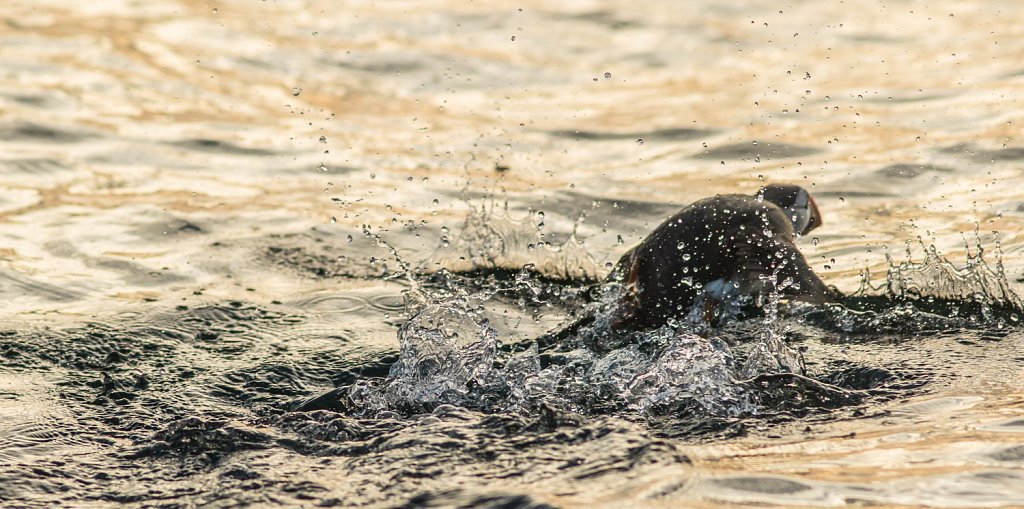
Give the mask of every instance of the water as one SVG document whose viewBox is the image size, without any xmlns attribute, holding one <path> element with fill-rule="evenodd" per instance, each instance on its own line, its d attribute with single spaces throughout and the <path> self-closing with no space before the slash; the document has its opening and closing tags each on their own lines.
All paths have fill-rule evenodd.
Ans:
<svg viewBox="0 0 1024 509">
<path fill-rule="evenodd" d="M 1019 138 L 1022 36 L 1015 2 L 760 3 L 521 2 L 517 3 L 401 2 L 347 4 L 323 1 L 159 1 L 145 2 L 12 1 L 0 9 L 0 409 L 0 505 L 20 507 L 398 507 L 838 506 L 986 507 L 1024 505 L 1023 343 L 1017 294 L 1024 269 Z M 601 312 L 614 289 L 595 286 L 623 252 L 681 205 L 720 192 L 754 192 L 764 182 L 796 182 L 812 190 L 826 223 L 798 244 L 818 274 L 849 295 L 842 306 L 783 307 L 779 316 L 736 318 L 713 330 L 689 322 L 627 338 L 605 333 Z M 554 333 L 590 313 L 598 319 L 560 336 Z"/>
</svg>

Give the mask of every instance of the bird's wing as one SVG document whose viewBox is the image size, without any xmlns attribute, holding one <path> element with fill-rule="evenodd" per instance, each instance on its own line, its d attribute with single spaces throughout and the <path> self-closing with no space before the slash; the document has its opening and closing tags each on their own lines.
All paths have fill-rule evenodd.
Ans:
<svg viewBox="0 0 1024 509">
<path fill-rule="evenodd" d="M 743 286 L 752 289 L 760 288 L 764 289 L 781 288 L 783 294 L 800 300 L 815 303 L 833 302 L 836 296 L 813 271 L 789 235 L 784 233 L 773 237 L 753 235 L 739 239 L 733 248 L 737 258 L 732 280 Z M 770 278 L 774 273 L 775 279 Z"/>
</svg>

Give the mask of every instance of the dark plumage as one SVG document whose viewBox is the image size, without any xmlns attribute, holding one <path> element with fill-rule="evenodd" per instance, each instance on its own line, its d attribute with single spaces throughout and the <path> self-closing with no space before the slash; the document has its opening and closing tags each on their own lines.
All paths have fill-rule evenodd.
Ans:
<svg viewBox="0 0 1024 509">
<path fill-rule="evenodd" d="M 720 195 L 698 201 L 683 209 L 665 221 L 640 243 L 621 258 L 608 279 L 625 285 L 625 294 L 613 320 L 613 328 L 634 330 L 660 326 L 669 319 L 687 316 L 698 297 L 704 297 L 707 311 L 712 311 L 715 302 L 737 295 L 753 295 L 770 291 L 774 280 L 782 287 L 782 295 L 816 304 L 834 300 L 833 293 L 812 270 L 793 242 L 797 233 L 805 234 L 822 224 L 820 212 L 807 191 L 796 185 L 770 185 L 762 188 L 757 195 Z"/>
</svg>

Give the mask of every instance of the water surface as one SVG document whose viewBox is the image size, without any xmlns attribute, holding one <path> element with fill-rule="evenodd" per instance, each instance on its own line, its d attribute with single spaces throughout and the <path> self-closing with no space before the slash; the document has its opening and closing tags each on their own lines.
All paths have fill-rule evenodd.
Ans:
<svg viewBox="0 0 1024 509">
<path fill-rule="evenodd" d="M 796 182 L 812 189 L 826 224 L 799 244 L 816 271 L 844 292 L 856 291 L 865 267 L 881 282 L 892 260 L 927 258 L 920 242 L 961 266 L 981 245 L 992 268 L 1000 261 L 1013 289 L 1024 275 L 1021 110 L 1024 36 L 1013 1 L 791 3 L 781 7 L 758 2 L 536 2 L 132 1 L 78 2 L 5 1 L 0 14 L 0 502 L 39 507 L 331 506 L 655 507 L 743 505 L 981 507 L 1024 505 L 1024 333 L 1007 317 L 883 305 L 872 317 L 822 310 L 770 324 L 803 353 L 809 376 L 863 392 L 844 402 L 793 380 L 752 388 L 753 406 L 738 414 L 691 407 L 666 411 L 599 398 L 584 387 L 557 387 L 548 406 L 471 398 L 427 409 L 288 412 L 295 403 L 353 382 L 382 379 L 399 354 L 398 328 L 410 319 L 402 293 L 411 287 L 392 251 L 418 271 L 476 270 L 457 285 L 493 288 L 494 264 L 514 275 L 528 262 L 543 276 L 487 301 L 496 340 L 508 346 L 556 329 L 584 304 L 586 285 L 671 212 L 696 199 L 722 192 L 753 193 L 762 182 Z M 768 326 L 754 319 L 720 333 L 741 364 Z M 490 236 L 468 238 L 464 232 L 482 223 Z"/>
</svg>

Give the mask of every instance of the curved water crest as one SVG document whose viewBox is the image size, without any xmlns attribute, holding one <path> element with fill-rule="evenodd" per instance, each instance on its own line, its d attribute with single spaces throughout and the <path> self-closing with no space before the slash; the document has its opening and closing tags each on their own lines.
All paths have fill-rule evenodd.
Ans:
<svg viewBox="0 0 1024 509">
<path fill-rule="evenodd" d="M 875 283 L 867 268 L 862 272 L 860 286 L 846 301 L 847 306 L 861 313 L 859 317 L 849 314 L 854 320 L 863 321 L 866 316 L 874 316 L 880 323 L 887 320 L 887 315 L 897 314 L 903 316 L 912 315 L 921 324 L 921 319 L 952 328 L 955 323 L 987 324 L 996 330 L 1020 325 L 1024 312 L 1024 302 L 1011 287 L 1003 265 L 1000 246 L 996 243 L 994 267 L 985 258 L 985 250 L 979 241 L 972 250 L 967 245 L 963 264 L 957 264 L 940 254 L 935 246 L 925 244 L 919 240 L 918 244 L 923 255 L 916 262 L 910 242 L 906 245 L 906 260 L 897 263 L 886 253 L 887 268 L 884 280 Z M 913 327 L 914 320 L 906 320 L 903 325 Z"/>
</svg>

